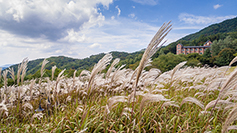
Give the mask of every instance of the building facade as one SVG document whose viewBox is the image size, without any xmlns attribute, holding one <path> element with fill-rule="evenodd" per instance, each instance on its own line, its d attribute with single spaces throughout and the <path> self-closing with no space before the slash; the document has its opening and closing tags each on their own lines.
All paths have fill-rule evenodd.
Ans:
<svg viewBox="0 0 237 133">
<path fill-rule="evenodd" d="M 208 40 L 203 46 L 184 46 L 181 44 L 176 45 L 176 54 L 183 54 L 196 53 L 203 54 L 205 50 L 206 49 L 211 47 L 212 42 Z"/>
</svg>

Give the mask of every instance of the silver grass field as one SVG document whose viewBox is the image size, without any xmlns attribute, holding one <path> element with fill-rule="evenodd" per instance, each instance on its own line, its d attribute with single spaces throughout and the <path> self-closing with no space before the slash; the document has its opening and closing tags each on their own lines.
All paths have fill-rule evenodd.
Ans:
<svg viewBox="0 0 237 133">
<path fill-rule="evenodd" d="M 169 22 L 162 25 L 149 44 L 145 51 L 138 67 L 134 70 L 123 68 L 126 64 L 118 66 L 120 59 L 114 59 L 110 53 L 106 54 L 94 67 L 92 71 L 83 70 L 78 77 L 75 70 L 73 77 L 67 78 L 64 74 L 65 69 L 61 71 L 53 81 L 56 66 L 52 66 L 52 77 L 44 77 L 45 69 L 45 65 L 49 62 L 45 59 L 42 63 L 41 72 L 41 78 L 28 81 L 24 81 L 27 69 L 28 58 L 25 58 L 18 67 L 17 73 L 15 76 L 13 67 L 6 70 L 0 69 L 0 80 L 2 80 L 4 85 L 0 90 L 0 132 L 6 133 L 11 132 L 76 132 L 80 133 L 87 132 L 156 132 L 191 132 L 189 133 L 198 132 L 206 133 L 217 132 L 236 132 L 237 126 L 237 103 L 237 68 L 231 65 L 237 61 L 237 57 L 233 59 L 228 66 L 216 68 L 206 67 L 189 67 L 185 66 L 186 62 L 182 62 L 176 66 L 173 70 L 162 73 L 159 69 L 152 68 L 148 71 L 143 69 L 150 65 L 152 55 L 165 43 L 164 39 L 171 29 L 172 25 Z M 7 77 L 8 73 L 15 83 L 15 86 L 7 86 Z M 101 72 L 111 63 L 110 67 L 106 73 Z"/>
</svg>

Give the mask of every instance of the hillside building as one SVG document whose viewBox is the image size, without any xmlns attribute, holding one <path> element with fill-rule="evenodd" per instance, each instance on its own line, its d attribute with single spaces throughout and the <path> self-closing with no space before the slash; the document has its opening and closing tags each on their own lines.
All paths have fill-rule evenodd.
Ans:
<svg viewBox="0 0 237 133">
<path fill-rule="evenodd" d="M 196 53 L 203 54 L 205 50 L 206 49 L 211 47 L 212 42 L 208 40 L 203 46 L 184 46 L 181 44 L 176 45 L 176 52 L 177 56 L 179 54 L 183 54 Z"/>
</svg>

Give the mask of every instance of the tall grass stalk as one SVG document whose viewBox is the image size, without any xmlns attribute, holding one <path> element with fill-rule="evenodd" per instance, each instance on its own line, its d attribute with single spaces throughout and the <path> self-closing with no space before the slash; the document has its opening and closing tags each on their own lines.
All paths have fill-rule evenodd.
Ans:
<svg viewBox="0 0 237 133">
<path fill-rule="evenodd" d="M 133 89 L 134 97 L 133 97 L 134 99 L 132 105 L 132 109 L 130 121 L 131 120 L 132 122 L 134 113 L 134 108 L 136 93 L 137 85 L 142 72 L 142 71 L 148 63 L 150 58 L 156 53 L 156 51 L 167 41 L 165 41 L 162 43 L 161 43 L 162 41 L 169 32 L 171 30 L 171 26 L 172 26 L 169 21 L 167 24 L 165 22 L 160 28 L 152 39 L 145 51 L 140 62 L 138 67 L 137 68 L 136 75 L 136 79 L 134 83 Z"/>
</svg>

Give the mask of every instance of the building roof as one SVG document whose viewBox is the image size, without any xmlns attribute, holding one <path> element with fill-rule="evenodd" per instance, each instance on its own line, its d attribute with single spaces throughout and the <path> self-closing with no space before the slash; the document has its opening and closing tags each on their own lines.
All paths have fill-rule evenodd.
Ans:
<svg viewBox="0 0 237 133">
<path fill-rule="evenodd" d="M 208 43 L 210 40 L 207 40 L 204 44 L 204 45 Z"/>
<path fill-rule="evenodd" d="M 209 48 L 211 46 L 185 46 L 182 48 Z"/>
</svg>

